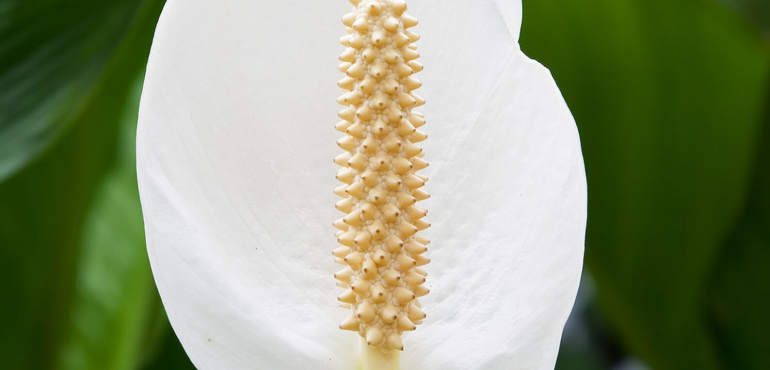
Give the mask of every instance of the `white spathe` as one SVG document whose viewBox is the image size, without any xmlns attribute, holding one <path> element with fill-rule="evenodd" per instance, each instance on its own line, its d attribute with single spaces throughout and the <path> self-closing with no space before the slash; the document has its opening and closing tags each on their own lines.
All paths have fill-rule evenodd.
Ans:
<svg viewBox="0 0 770 370">
<path fill-rule="evenodd" d="M 199 369 L 306 369 L 323 370 L 356 369 L 360 355 L 358 335 L 337 328 L 349 311 L 338 307 L 332 250 L 337 247 L 331 222 L 341 215 L 334 207 L 336 140 L 342 135 L 335 130 L 339 74 L 337 57 L 344 48 L 336 41 L 345 33 L 340 18 L 353 7 L 346 1 L 169 0 L 158 24 L 142 96 L 137 148 L 139 182 L 150 257 L 155 278 L 172 325 L 193 362 Z M 550 369 L 554 366 L 562 330 L 576 296 L 582 265 L 587 200 L 584 167 L 575 123 L 548 70 L 522 54 L 517 43 L 522 8 L 519 0 L 411 0 L 409 13 L 418 18 L 419 48 L 425 71 L 418 74 L 427 104 L 418 110 L 426 113 L 428 140 L 422 143 L 431 166 L 421 172 L 431 178 L 427 188 L 433 197 L 424 203 L 433 226 L 423 234 L 429 238 L 428 295 L 421 300 L 429 318 L 415 331 L 404 334 L 403 370 Z"/>
</svg>

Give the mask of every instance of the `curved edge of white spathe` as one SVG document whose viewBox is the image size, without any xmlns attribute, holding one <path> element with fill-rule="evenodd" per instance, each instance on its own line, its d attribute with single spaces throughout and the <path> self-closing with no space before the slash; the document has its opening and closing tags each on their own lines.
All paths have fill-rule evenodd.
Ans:
<svg viewBox="0 0 770 370">
<path fill-rule="evenodd" d="M 555 341 L 553 354 L 548 360 L 544 359 L 543 364 L 549 369 L 554 369 L 556 364 L 566 324 L 570 317 L 574 308 L 583 274 L 585 253 L 588 216 L 588 199 L 589 193 L 585 162 L 582 150 L 582 141 L 580 136 L 579 127 L 550 69 L 535 59 L 529 57 L 521 50 L 519 55 L 530 68 L 538 70 L 544 80 L 549 82 L 548 89 L 559 96 L 564 111 L 568 112 L 570 119 L 568 124 L 571 129 L 572 141 L 576 145 L 573 149 L 576 153 L 576 160 L 572 168 L 577 172 L 573 172 L 575 199 L 580 201 L 579 208 L 573 225 L 582 237 L 575 241 L 579 252 L 575 259 L 571 275 L 565 280 L 569 293 L 565 297 L 570 303 L 564 306 L 558 321 L 558 335 Z M 541 370 L 540 365 L 527 368 L 533 370 Z M 516 34 L 517 40 L 520 35 Z"/>
<path fill-rule="evenodd" d="M 567 240 L 563 240 L 564 245 L 570 245 L 573 251 L 568 265 L 564 266 L 564 272 L 560 284 L 562 293 L 560 298 L 563 303 L 558 312 L 553 314 L 552 326 L 543 325 L 551 330 L 550 337 L 552 348 L 542 352 L 540 356 L 533 356 L 532 361 L 518 364 L 510 369 L 542 370 L 555 368 L 565 326 L 572 312 L 579 289 L 584 267 L 585 246 L 588 215 L 588 185 L 580 135 L 577 123 L 551 71 L 540 62 L 526 55 L 523 51 L 519 50 L 515 57 L 523 70 L 528 71 L 543 83 L 541 87 L 544 95 L 550 95 L 554 97 L 553 107 L 561 112 L 562 118 L 561 124 L 568 137 L 565 142 L 572 144 L 570 148 L 572 155 L 573 162 L 564 166 L 565 171 L 568 175 L 570 185 L 567 189 L 570 195 L 566 195 L 562 198 L 570 203 L 563 206 L 563 209 L 573 209 L 569 223 L 563 226 L 570 231 L 564 234 L 574 234 Z M 499 367 L 478 367 L 478 370 L 498 368 Z"/>
<path fill-rule="evenodd" d="M 169 19 L 175 8 L 180 6 L 180 1 L 170 0 L 165 3 L 157 23 L 148 60 L 139 108 L 137 131 L 136 160 L 138 188 L 143 212 L 146 244 L 153 277 L 168 319 L 186 354 L 195 367 L 199 369 L 210 369 L 212 362 L 200 355 L 199 343 L 212 340 L 208 338 L 192 341 L 188 339 L 202 336 L 187 321 L 191 319 L 182 308 L 186 304 L 198 304 L 184 297 L 195 287 L 207 284 L 202 276 L 195 277 L 187 272 L 171 271 L 167 269 L 168 259 L 173 257 L 180 266 L 188 263 L 184 255 L 174 254 L 173 250 L 185 247 L 181 245 L 167 245 L 157 248 L 168 239 L 166 232 L 196 234 L 192 227 L 196 223 L 188 218 L 185 202 L 177 193 L 172 175 L 166 175 L 167 165 L 161 158 L 172 153 L 166 153 L 163 145 L 157 142 L 155 131 L 157 127 L 165 125 L 168 117 L 158 116 L 157 100 L 163 90 L 172 90 L 158 83 L 161 72 L 158 50 L 163 49 L 165 45 L 158 45 L 158 36 L 172 32 Z M 185 275 L 185 279 L 192 277 L 187 287 L 174 282 L 179 280 L 180 275 Z M 246 369 L 245 363 L 232 368 L 239 369 Z M 168 137 L 173 137 L 174 131 L 168 128 Z M 213 346 L 221 345 L 214 341 Z M 178 85 L 171 89 L 179 89 Z M 167 304 L 172 300 L 175 304 Z"/>
<path fill-rule="evenodd" d="M 511 9 L 509 19 L 518 18 L 512 23 L 506 20 L 513 37 L 519 47 L 518 58 L 526 65 L 541 75 L 543 80 L 548 82 L 547 89 L 551 90 L 554 95 L 559 97 L 561 104 L 560 109 L 566 112 L 570 118 L 565 124 L 571 129 L 572 141 L 575 145 L 573 149 L 577 154 L 573 168 L 578 172 L 574 172 L 575 199 L 582 200 L 574 224 L 582 237 L 579 241 L 580 249 L 579 258 L 574 262 L 576 267 L 568 281 L 570 282 L 568 300 L 570 304 L 565 306 L 558 322 L 559 333 L 553 357 L 543 363 L 549 369 L 555 368 L 556 362 L 560 347 L 564 329 L 572 313 L 578 293 L 584 268 L 584 264 L 588 215 L 588 197 L 589 193 L 585 162 L 582 149 L 582 142 L 578 126 L 573 114 L 550 69 L 539 61 L 528 56 L 520 47 L 519 41 L 522 17 L 522 2 L 518 0 L 493 0 L 500 5 L 501 13 L 506 16 L 505 9 Z M 538 366 L 526 368 L 536 370 L 542 369 Z M 519 26 L 511 29 L 510 24 L 515 24 Z"/>
<path fill-rule="evenodd" d="M 523 14 L 522 0 L 494 0 L 497 4 L 507 23 L 512 36 L 519 48 L 519 58 L 524 58 L 524 62 L 539 70 L 545 80 L 550 82 L 549 89 L 559 96 L 562 103 L 562 109 L 566 110 L 571 118 L 570 126 L 574 137 L 573 142 L 578 146 L 574 149 L 579 153 L 579 163 L 575 163 L 575 168 L 580 170 L 577 175 L 580 198 L 583 200 L 581 217 L 578 221 L 581 227 L 583 237 L 580 242 L 582 246 L 582 252 L 580 256 L 580 270 L 572 290 L 571 300 L 573 303 L 563 321 L 562 328 L 566 323 L 573 309 L 581 281 L 584 264 L 585 247 L 588 217 L 588 198 L 589 194 L 585 160 L 582 149 L 582 142 L 579 127 L 566 99 L 560 89 L 550 69 L 539 61 L 528 56 L 520 47 L 519 43 Z"/>
<path fill-rule="evenodd" d="M 164 272 L 158 265 L 157 253 L 155 247 L 156 229 L 154 220 L 147 210 L 157 203 L 164 204 L 168 201 L 157 196 L 160 191 L 158 181 L 162 176 L 157 172 L 161 171 L 159 163 L 144 148 L 152 146 L 150 137 L 147 133 L 146 126 L 154 123 L 148 112 L 147 91 L 154 88 L 153 84 L 155 71 L 153 67 L 156 63 L 154 56 L 158 47 L 154 40 L 166 28 L 169 9 L 175 5 L 177 1 L 169 0 L 164 5 L 156 25 L 146 68 L 139 107 L 137 130 L 136 160 L 137 182 L 143 217 L 146 245 L 153 278 L 167 317 L 174 331 L 181 330 L 183 318 L 179 317 L 174 306 L 166 304 L 167 298 L 166 290 L 170 290 L 164 280 Z M 181 345 L 196 368 L 203 368 L 197 357 L 190 354 L 192 350 L 186 341 L 180 340 Z M 175 332 L 173 335 L 178 336 Z"/>
</svg>

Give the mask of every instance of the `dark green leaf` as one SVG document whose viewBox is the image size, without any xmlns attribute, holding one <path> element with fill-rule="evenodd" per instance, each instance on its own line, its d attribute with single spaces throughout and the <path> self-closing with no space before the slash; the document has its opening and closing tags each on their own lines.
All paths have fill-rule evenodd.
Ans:
<svg viewBox="0 0 770 370">
<path fill-rule="evenodd" d="M 103 104 L 107 99 L 120 99 L 121 94 L 99 94 L 97 84 L 111 57 L 128 33 L 141 2 L 136 0 L 94 1 L 90 0 L 5 0 L 0 2 L 0 95 L 0 181 L 26 165 L 48 147 L 97 101 Z"/>
<path fill-rule="evenodd" d="M 766 38 L 770 39 L 770 2 L 766 0 L 719 0 L 721 1 L 753 21 L 762 31 Z"/>
<path fill-rule="evenodd" d="M 140 2 L 107 2 L 89 1 L 4 3 L 3 28 L 13 21 L 20 36 L 6 47 L 23 55 L 36 55 L 46 50 L 42 41 L 68 31 L 71 24 L 108 22 L 104 30 L 89 28 L 93 32 L 107 35 L 116 23 L 130 25 L 130 31 L 123 32 L 118 47 L 108 50 L 94 86 L 84 90 L 81 82 L 70 84 L 68 78 L 79 82 L 89 70 L 99 67 L 91 64 L 88 51 L 103 50 L 103 43 L 89 43 L 87 47 L 72 41 L 78 57 L 65 68 L 57 63 L 56 55 L 69 53 L 62 49 L 46 58 L 19 63 L 14 73 L 3 72 L 3 78 L 20 79 L 23 68 L 39 69 L 46 80 L 60 80 L 74 97 L 66 97 L 58 107 L 73 124 L 42 156 L 0 184 L 0 260 L 4 262 L 0 273 L 4 286 L 4 299 L 12 304 L 0 305 L 0 316 L 7 318 L 0 333 L 0 349 L 5 369 L 54 369 L 64 346 L 71 339 L 70 318 L 78 316 L 77 311 L 72 312 L 73 301 L 81 297 L 81 291 L 75 293 L 76 269 L 83 262 L 80 250 L 85 237 L 93 244 L 97 234 L 91 229 L 83 233 L 86 216 L 90 214 L 89 226 L 98 225 L 93 219 L 100 211 L 88 211 L 102 181 L 115 167 L 117 158 L 115 148 L 119 134 L 119 120 L 128 109 L 135 109 L 135 104 L 126 104 L 132 84 L 140 76 L 146 61 L 153 30 L 163 2 L 149 0 Z M 4 104 L 30 105 L 29 111 L 45 112 L 51 109 L 47 104 L 49 97 L 39 97 L 40 91 L 51 89 L 63 94 L 55 84 L 50 86 L 37 85 L 31 90 L 14 90 L 16 95 L 4 95 Z M 109 176 L 106 189 L 99 191 L 99 204 L 112 201 L 116 185 L 108 185 L 115 176 Z M 42 28 L 44 37 L 28 38 L 22 35 L 41 33 L 35 28 Z M 3 120 L 3 129 L 26 126 L 7 125 L 9 121 Z M 50 71 L 67 70 L 66 77 Z M 11 12 L 7 9 L 26 9 L 25 12 Z M 133 234 L 130 227 L 121 236 Z M 28 118 L 36 123 L 44 118 Z M 49 60 L 54 66 L 46 66 L 44 60 Z M 138 314 L 137 320 L 149 320 Z M 120 335 L 110 340 L 123 340 Z M 121 352 L 130 346 L 118 347 Z M 78 66 L 78 61 L 90 61 Z M 4 34 L 3 42 L 10 42 Z"/>
<path fill-rule="evenodd" d="M 168 323 L 162 328 L 165 329 L 165 340 L 160 347 L 156 349 L 157 354 L 150 363 L 140 369 L 145 370 L 195 370 L 194 366 L 187 355 L 178 339 Z"/>
<path fill-rule="evenodd" d="M 578 122 L 583 141 L 589 185 L 589 213 L 586 262 L 597 282 L 599 302 L 627 346 L 654 369 L 722 369 L 719 353 L 722 348 L 709 326 L 703 300 L 722 244 L 743 204 L 755 149 L 768 66 L 768 49 L 758 32 L 737 15 L 709 0 L 584 0 L 538 0 L 524 3 L 523 50 L 550 68 Z"/>
<path fill-rule="evenodd" d="M 115 164 L 99 185 L 94 202 L 86 217 L 83 234 L 83 241 L 77 264 L 76 286 L 70 309 L 70 316 L 62 342 L 57 368 L 63 370 L 99 369 L 104 370 L 131 370 L 148 361 L 148 347 L 158 346 L 158 337 L 166 334 L 155 329 L 160 325 L 166 324 L 164 313 L 153 280 L 145 247 L 142 217 L 137 186 L 135 163 L 135 139 L 138 103 L 142 79 L 137 79 L 120 130 Z"/>
<path fill-rule="evenodd" d="M 719 258 L 719 263 L 711 282 L 716 287 L 708 293 L 712 322 L 722 349 L 720 353 L 727 369 L 736 369 L 757 370 L 770 368 L 770 352 L 766 349 L 770 339 L 770 278 L 770 270 L 767 266 L 770 260 L 770 109 L 766 114 L 764 131 L 755 163 L 754 177 L 746 206 L 731 236 L 725 244 Z"/>
</svg>

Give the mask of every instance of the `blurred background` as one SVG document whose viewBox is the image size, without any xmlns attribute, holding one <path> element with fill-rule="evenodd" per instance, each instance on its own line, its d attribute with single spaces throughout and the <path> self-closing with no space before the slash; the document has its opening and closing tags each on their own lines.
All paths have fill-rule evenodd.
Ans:
<svg viewBox="0 0 770 370">
<path fill-rule="evenodd" d="M 557 370 L 642 369 L 770 369 L 770 65 L 770 0 L 525 0 L 521 46 L 526 53 L 550 68 L 577 120 L 582 137 L 590 191 L 585 274 L 572 316 L 565 329 Z M 154 285 L 146 255 L 134 165 L 134 141 L 139 94 L 153 30 L 164 2 L 160 0 L 0 0 L 0 318 L 0 355 L 4 369 L 193 369 L 168 323 Z"/>
</svg>

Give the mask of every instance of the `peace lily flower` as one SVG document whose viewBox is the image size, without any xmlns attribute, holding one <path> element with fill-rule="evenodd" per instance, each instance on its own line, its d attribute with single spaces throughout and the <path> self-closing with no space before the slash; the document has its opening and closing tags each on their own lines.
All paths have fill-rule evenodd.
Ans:
<svg viewBox="0 0 770 370">
<path fill-rule="evenodd" d="M 169 0 L 158 25 L 147 72 L 140 113 L 137 151 L 139 180 L 150 257 L 156 281 L 172 325 L 193 362 L 201 369 L 353 369 L 361 366 L 361 337 L 338 328 L 351 310 L 340 308 L 333 274 L 339 270 L 330 252 L 338 247 L 331 224 L 340 214 L 334 209 L 337 166 L 331 160 L 341 152 L 335 143 L 342 135 L 334 129 L 340 73 L 334 69 L 342 47 L 336 42 L 346 31 L 339 18 L 352 10 L 345 1 Z M 430 240 L 427 285 L 432 293 L 419 299 L 427 317 L 416 330 L 403 333 L 402 369 L 434 370 L 469 369 L 546 369 L 554 366 L 563 327 L 572 307 L 581 272 L 586 211 L 585 175 L 577 130 L 572 117 L 547 69 L 523 55 L 517 44 L 522 8 L 519 0 L 412 0 L 408 13 L 419 21 L 422 94 L 429 103 L 421 107 L 430 139 L 420 143 L 431 166 L 419 172 L 430 177 L 431 198 L 420 203 L 430 210 L 431 229 L 419 232 Z"/>
</svg>

